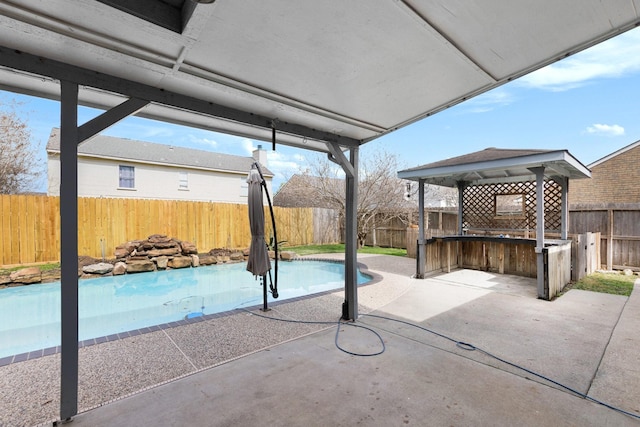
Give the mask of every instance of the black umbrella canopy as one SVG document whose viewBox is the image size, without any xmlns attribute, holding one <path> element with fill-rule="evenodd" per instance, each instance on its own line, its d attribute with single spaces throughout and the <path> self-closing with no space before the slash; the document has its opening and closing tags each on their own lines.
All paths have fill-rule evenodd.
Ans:
<svg viewBox="0 0 640 427">
<path fill-rule="evenodd" d="M 251 169 L 247 178 L 248 186 L 248 210 L 251 233 L 252 237 L 247 265 L 247 270 L 251 272 L 254 276 L 264 276 L 271 268 L 271 266 L 264 234 L 265 226 L 264 210 L 262 186 L 263 180 L 254 164 Z"/>
</svg>

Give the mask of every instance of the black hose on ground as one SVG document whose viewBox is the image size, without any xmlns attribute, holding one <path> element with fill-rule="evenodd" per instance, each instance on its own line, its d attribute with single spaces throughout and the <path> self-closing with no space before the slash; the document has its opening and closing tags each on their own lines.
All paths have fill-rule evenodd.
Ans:
<svg viewBox="0 0 640 427">
<path fill-rule="evenodd" d="M 348 354 L 356 356 L 374 356 L 379 355 L 385 352 L 386 348 L 384 341 L 380 334 L 371 327 L 357 325 L 353 322 L 344 322 L 340 320 L 337 321 L 337 329 L 334 341 L 337 348 L 341 351 Z M 403 324 L 417 328 L 452 342 L 459 348 L 468 351 L 477 351 L 500 362 L 551 383 L 584 399 L 600 405 L 612 410 L 636 419 L 640 419 L 640 415 L 629 412 L 589 396 L 575 389 L 565 385 L 546 376 L 509 361 L 491 353 L 470 343 L 460 341 L 422 326 L 409 322 L 384 316 L 369 314 L 363 314 L 362 317 L 372 317 Z M 343 325 L 362 328 L 371 332 L 379 339 L 382 349 L 377 352 L 363 354 L 346 350 L 339 345 L 339 334 Z M 258 314 L 243 308 L 243 310 L 257 316 L 272 320 L 292 323 L 315 324 L 336 324 L 336 322 L 316 321 L 305 321 L 279 318 Z"/>
</svg>

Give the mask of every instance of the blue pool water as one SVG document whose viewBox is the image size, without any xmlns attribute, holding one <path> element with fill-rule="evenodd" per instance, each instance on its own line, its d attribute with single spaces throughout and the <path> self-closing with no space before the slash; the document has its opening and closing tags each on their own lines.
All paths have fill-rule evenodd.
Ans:
<svg viewBox="0 0 640 427">
<path fill-rule="evenodd" d="M 79 341 L 175 321 L 203 314 L 212 314 L 243 307 L 262 304 L 262 284 L 246 271 L 246 263 L 239 263 L 108 277 L 79 281 Z M 0 289 L 0 358 L 8 356 L 60 345 L 60 281 L 51 283 Z M 279 294 L 278 301 L 340 288 L 344 286 L 344 264 L 318 261 L 279 262 L 278 286 Z M 358 272 L 358 284 L 368 282 L 371 278 Z M 274 301 L 269 293 L 268 301 Z"/>
</svg>

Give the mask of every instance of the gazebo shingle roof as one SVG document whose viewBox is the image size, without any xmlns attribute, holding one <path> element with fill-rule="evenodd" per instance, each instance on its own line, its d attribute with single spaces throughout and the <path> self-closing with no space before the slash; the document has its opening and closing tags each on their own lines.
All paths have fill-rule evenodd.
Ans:
<svg viewBox="0 0 640 427">
<path fill-rule="evenodd" d="M 492 147 L 483 150 L 463 155 L 450 158 L 409 169 L 408 170 L 439 167 L 446 166 L 459 165 L 510 158 L 514 158 L 553 151 L 555 150 L 523 149 L 500 149 Z"/>
<path fill-rule="evenodd" d="M 422 180 L 429 184 L 456 187 L 461 181 L 470 184 L 477 184 L 501 182 L 531 181 L 535 179 L 535 175 L 531 168 L 544 167 L 546 176 L 560 176 L 575 179 L 586 178 L 590 177 L 590 170 L 565 150 L 513 149 L 488 148 L 484 150 L 403 170 L 398 172 L 398 177 L 415 181 Z"/>
</svg>

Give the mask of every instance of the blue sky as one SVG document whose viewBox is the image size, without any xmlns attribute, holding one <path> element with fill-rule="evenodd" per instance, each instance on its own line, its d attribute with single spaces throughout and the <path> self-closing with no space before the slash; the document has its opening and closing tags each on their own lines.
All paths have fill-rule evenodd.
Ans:
<svg viewBox="0 0 640 427">
<path fill-rule="evenodd" d="M 640 98 L 640 29 L 635 29 L 475 98 L 368 143 L 361 149 L 362 157 L 373 151 L 384 149 L 397 155 L 401 168 L 417 166 L 491 147 L 512 148 L 566 149 L 583 164 L 587 165 L 640 139 L 640 122 L 638 102 Z M 143 119 L 130 117 L 104 131 L 108 135 L 247 156 L 260 144 L 268 151 L 268 166 L 276 175 L 273 182 L 274 190 L 318 154 L 281 145 L 272 153 L 269 143 Z M 59 103 L 6 92 L 0 92 L 0 102 L 14 99 L 22 102 L 20 112 L 31 128 L 35 146 L 43 159 L 47 156 L 44 149 L 51 129 L 59 125 Z M 80 124 L 98 114 L 96 110 L 79 108 Z M 39 191 L 47 190 L 44 181 Z"/>
</svg>

